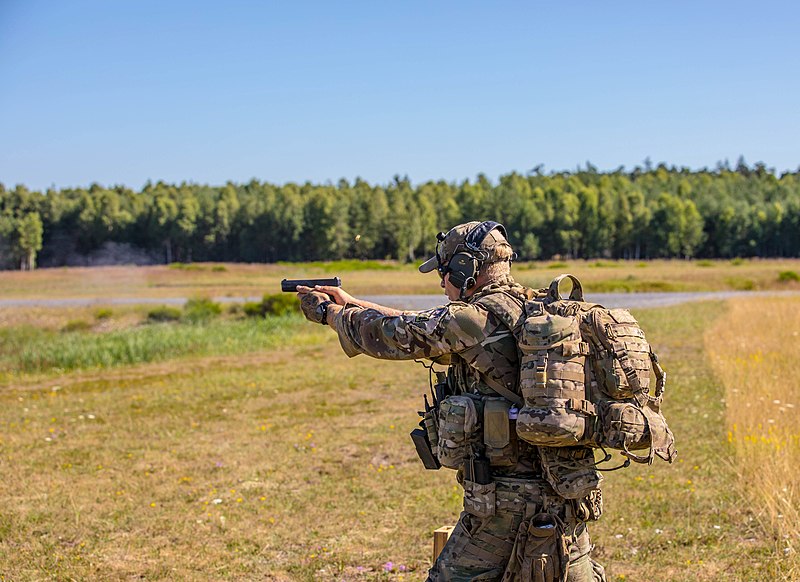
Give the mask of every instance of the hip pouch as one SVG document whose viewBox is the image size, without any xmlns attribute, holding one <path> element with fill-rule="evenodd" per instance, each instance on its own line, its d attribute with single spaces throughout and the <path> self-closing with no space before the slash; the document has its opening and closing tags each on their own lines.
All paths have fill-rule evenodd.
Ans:
<svg viewBox="0 0 800 582">
<path fill-rule="evenodd" d="M 447 396 L 440 404 L 438 420 L 438 457 L 442 466 L 456 470 L 462 466 L 470 451 L 470 446 L 474 441 L 479 430 L 478 413 L 480 402 L 467 395 Z"/>
<path fill-rule="evenodd" d="M 545 447 L 537 447 L 543 472 L 547 481 L 560 496 L 566 499 L 582 499 L 589 495 L 592 491 L 598 489 L 602 481 L 602 476 L 596 468 L 596 463 L 593 449 L 586 447 L 561 447 L 557 448 Z"/>
</svg>

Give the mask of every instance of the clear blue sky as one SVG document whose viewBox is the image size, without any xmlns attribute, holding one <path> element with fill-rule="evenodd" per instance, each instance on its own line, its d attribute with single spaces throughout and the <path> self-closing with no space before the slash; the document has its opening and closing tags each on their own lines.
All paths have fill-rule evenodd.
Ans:
<svg viewBox="0 0 800 582">
<path fill-rule="evenodd" d="M 416 183 L 430 179 L 462 180 L 484 171 L 491 179 L 513 170 L 524 172 L 541 163 L 548 170 L 572 169 L 589 161 L 602 169 L 641 164 L 644 158 L 697 168 L 742 155 L 750 162 L 762 161 L 780 171 L 800 166 L 800 4 L 793 2 L 578 2 L 417 2 L 236 2 L 121 0 L 70 1 L 0 0 L 0 181 L 10 186 L 20 182 L 37 189 L 102 183 L 140 187 L 147 179 L 218 184 L 255 178 L 276 183 L 363 178 L 380 184 L 405 173 Z"/>
</svg>

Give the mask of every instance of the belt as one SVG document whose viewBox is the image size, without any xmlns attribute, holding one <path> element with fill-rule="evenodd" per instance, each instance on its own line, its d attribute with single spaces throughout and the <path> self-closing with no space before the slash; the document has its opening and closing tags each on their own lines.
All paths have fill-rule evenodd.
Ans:
<svg viewBox="0 0 800 582">
<path fill-rule="evenodd" d="M 524 514 L 526 518 L 545 510 L 558 515 L 563 519 L 569 520 L 573 512 L 570 502 L 557 494 L 546 482 L 533 478 L 526 479 L 494 476 L 493 481 L 496 485 L 496 508 L 499 510 L 516 512 Z"/>
</svg>

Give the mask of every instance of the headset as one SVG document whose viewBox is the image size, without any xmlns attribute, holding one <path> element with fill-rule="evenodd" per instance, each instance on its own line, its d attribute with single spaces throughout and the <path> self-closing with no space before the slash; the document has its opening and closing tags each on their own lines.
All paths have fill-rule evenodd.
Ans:
<svg viewBox="0 0 800 582">
<path fill-rule="evenodd" d="M 500 223 L 493 221 L 484 221 L 470 230 L 465 237 L 464 249 L 454 253 L 447 265 L 439 264 L 438 271 L 443 278 L 447 273 L 451 274 L 449 280 L 451 284 L 460 289 L 460 298 L 463 299 L 465 291 L 475 286 L 477 278 L 484 263 L 489 257 L 488 252 L 479 248 L 488 234 L 495 229 L 499 230 L 507 241 L 508 238 L 505 227 Z M 437 238 L 439 244 L 446 238 L 446 233 L 439 233 Z M 439 248 L 437 243 L 436 254 L 439 258 Z"/>
</svg>

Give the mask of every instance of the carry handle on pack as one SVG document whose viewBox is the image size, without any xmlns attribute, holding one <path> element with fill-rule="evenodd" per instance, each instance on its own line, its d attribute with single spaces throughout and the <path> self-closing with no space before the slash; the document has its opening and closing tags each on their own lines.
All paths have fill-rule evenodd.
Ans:
<svg viewBox="0 0 800 582">
<path fill-rule="evenodd" d="M 551 283 L 548 290 L 548 302 L 553 302 L 561 300 L 559 289 L 560 284 L 565 278 L 569 278 L 571 281 L 573 286 L 569 296 L 569 300 L 574 301 L 584 301 L 584 296 L 582 286 L 579 280 L 574 276 L 570 274 L 562 274 L 554 279 Z"/>
</svg>

